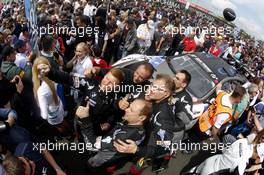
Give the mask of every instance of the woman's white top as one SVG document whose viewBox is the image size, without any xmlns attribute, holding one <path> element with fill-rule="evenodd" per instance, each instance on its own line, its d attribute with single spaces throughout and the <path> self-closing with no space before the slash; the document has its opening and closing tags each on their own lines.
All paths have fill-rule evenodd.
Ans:
<svg viewBox="0 0 264 175">
<path fill-rule="evenodd" d="M 87 69 L 89 69 L 93 67 L 92 61 L 91 60 L 89 56 L 86 56 L 83 60 L 77 59 L 73 67 L 73 68 L 72 72 L 75 73 L 79 74 L 80 75 L 84 75 L 84 71 Z"/>
<path fill-rule="evenodd" d="M 64 112 L 63 105 L 59 97 L 58 96 L 59 104 L 57 105 L 55 105 L 53 98 L 52 92 L 48 85 L 45 81 L 42 81 L 41 85 L 37 91 L 38 100 L 42 118 L 48 121 L 48 123 L 52 125 L 56 125 L 62 123 L 64 116 Z M 57 84 L 55 84 L 55 87 L 57 87 Z"/>
</svg>

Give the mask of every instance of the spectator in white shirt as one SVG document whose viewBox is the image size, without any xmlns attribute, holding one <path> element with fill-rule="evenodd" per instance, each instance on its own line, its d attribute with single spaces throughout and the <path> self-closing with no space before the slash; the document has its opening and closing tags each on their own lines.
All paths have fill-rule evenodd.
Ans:
<svg viewBox="0 0 264 175">
<path fill-rule="evenodd" d="M 91 52 L 89 47 L 86 43 L 82 42 L 83 43 L 80 43 L 76 46 L 75 55 L 67 64 L 66 67 L 69 68 L 73 67 L 72 73 L 75 73 L 80 75 L 84 75 L 84 71 L 93 67 L 93 66 L 90 55 Z"/>
<path fill-rule="evenodd" d="M 28 61 L 29 61 L 27 55 L 26 56 L 27 51 L 27 47 L 25 42 L 22 40 L 18 40 L 15 44 L 14 46 L 17 52 L 16 57 L 15 64 L 19 67 L 23 69 L 24 69 Z"/>
<path fill-rule="evenodd" d="M 154 25 L 155 25 L 153 21 L 154 20 L 148 20 L 146 24 L 143 24 L 139 25 L 138 30 L 137 28 L 137 33 L 138 43 L 140 51 L 144 52 L 151 46 L 153 38 L 154 38 Z"/>
<path fill-rule="evenodd" d="M 30 34 L 27 26 L 23 26 L 21 32 L 19 36 L 19 40 L 23 40 L 25 42 L 29 42 L 30 40 Z"/>
<path fill-rule="evenodd" d="M 47 120 L 49 124 L 54 125 L 59 127 L 63 122 L 64 116 L 64 111 L 62 103 L 60 99 L 57 94 L 57 84 L 50 80 L 39 71 L 38 72 L 37 67 L 39 64 L 43 64 L 50 65 L 49 61 L 46 58 L 42 57 L 38 57 L 34 62 L 32 69 L 33 90 L 34 90 L 35 97 L 38 103 L 40 108 L 41 116 L 44 120 Z"/>
<path fill-rule="evenodd" d="M 219 154 L 211 157 L 205 160 L 197 169 L 196 173 L 203 175 L 207 175 L 210 174 L 215 173 L 222 170 L 229 170 L 229 172 L 234 172 L 234 171 L 237 167 L 239 175 L 243 175 L 248 164 L 250 158 L 262 162 L 264 157 L 264 143 L 256 144 L 258 145 L 252 144 L 250 144 L 246 138 L 238 140 L 232 144 L 229 148 L 225 149 L 222 154 Z"/>
<path fill-rule="evenodd" d="M 92 22 L 94 20 L 92 19 L 95 14 L 96 14 L 97 8 L 93 5 L 91 0 L 88 0 L 86 5 L 83 11 L 83 15 L 88 16 L 89 17 Z"/>
</svg>

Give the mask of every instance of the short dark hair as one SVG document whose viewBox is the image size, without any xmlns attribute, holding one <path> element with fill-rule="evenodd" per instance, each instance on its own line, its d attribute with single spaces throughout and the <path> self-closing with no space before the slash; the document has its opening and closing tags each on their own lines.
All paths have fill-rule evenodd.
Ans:
<svg viewBox="0 0 264 175">
<path fill-rule="evenodd" d="M 165 84 L 166 89 L 170 91 L 170 93 L 173 93 L 175 90 L 175 84 L 173 78 L 172 79 L 169 75 L 165 74 L 159 74 L 156 76 L 156 80 L 162 80 L 166 83 Z"/>
<path fill-rule="evenodd" d="M 5 60 L 6 60 L 7 57 L 11 55 L 11 54 L 15 52 L 15 49 L 9 45 L 7 45 L 2 49 L 1 56 L 2 54 L 2 59 Z"/>
<path fill-rule="evenodd" d="M 47 52 L 51 50 L 54 40 L 52 36 L 50 35 L 44 35 L 41 40 L 41 47 L 44 52 Z"/>
<path fill-rule="evenodd" d="M 90 19 L 83 15 L 80 15 L 78 19 L 75 20 L 80 20 L 80 22 L 86 25 L 89 25 L 90 23 Z"/>
<path fill-rule="evenodd" d="M 20 49 L 26 45 L 26 44 L 23 40 L 19 40 L 15 43 L 14 48 L 15 48 L 17 52 L 19 52 L 19 48 Z"/>
<path fill-rule="evenodd" d="M 184 74 L 185 76 L 184 82 L 187 84 L 187 87 L 191 81 L 191 74 L 186 70 L 180 70 L 179 72 Z"/>
<path fill-rule="evenodd" d="M 239 85 L 237 86 L 236 86 L 231 96 L 234 98 L 238 98 L 238 97 L 242 98 L 246 93 L 246 89 L 243 87 Z"/>
<path fill-rule="evenodd" d="M 95 57 L 100 57 L 102 53 L 101 49 L 100 49 L 96 47 L 94 49 L 93 47 L 93 52 Z"/>
<path fill-rule="evenodd" d="M 21 32 L 24 32 L 22 33 L 27 32 L 29 31 L 27 26 L 25 25 L 24 25 L 21 30 Z"/>
<path fill-rule="evenodd" d="M 153 65 L 147 62 L 145 62 L 141 64 L 137 67 L 143 66 L 145 69 L 145 70 L 149 72 L 151 76 L 153 75 L 154 71 L 154 67 L 152 66 Z"/>
</svg>

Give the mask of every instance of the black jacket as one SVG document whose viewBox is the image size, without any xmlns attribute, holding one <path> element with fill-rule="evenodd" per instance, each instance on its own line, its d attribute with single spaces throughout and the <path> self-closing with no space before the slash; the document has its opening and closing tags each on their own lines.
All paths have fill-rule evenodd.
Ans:
<svg viewBox="0 0 264 175">
<path fill-rule="evenodd" d="M 5 105 L 9 102 L 16 92 L 16 88 L 15 84 L 10 83 L 10 81 L 8 81 L 4 76 L 2 80 L 0 80 L 0 108 L 4 108 Z"/>
<path fill-rule="evenodd" d="M 148 89 L 145 87 L 151 83 L 147 80 L 143 82 L 140 84 L 135 84 L 133 81 L 134 74 L 134 70 L 126 68 L 120 68 L 123 72 L 125 76 L 123 83 L 120 85 L 121 89 L 121 93 L 119 93 L 119 95 L 124 96 L 129 93 L 132 93 L 137 96 L 138 93 L 143 92 L 144 94 L 144 90 Z M 105 69 L 101 68 L 98 74 L 98 76 L 102 77 L 106 75 L 110 69 Z"/>
<path fill-rule="evenodd" d="M 173 111 L 176 117 L 180 118 L 187 126 L 189 120 L 190 121 L 191 121 L 193 117 L 192 114 L 192 108 L 193 104 L 192 99 L 190 95 L 186 90 L 183 90 L 179 92 L 175 92 L 173 95 L 174 106 L 173 107 Z"/>
<path fill-rule="evenodd" d="M 166 99 L 158 103 L 154 104 L 152 108 L 153 110 L 151 115 L 150 124 L 150 136 L 149 141 L 147 146 L 140 147 L 137 153 L 136 154 L 141 157 L 156 157 L 164 154 L 170 152 L 170 146 L 174 136 L 174 132 L 178 132 L 179 131 L 184 130 L 184 126 L 182 122 L 182 121 L 177 118 L 175 118 L 173 113 L 172 108 L 168 103 L 168 99 Z M 165 145 L 161 145 L 162 142 L 167 144 Z"/>
<path fill-rule="evenodd" d="M 112 126 L 117 122 L 115 121 L 119 120 L 114 117 L 115 109 L 113 106 L 115 105 L 115 94 L 111 92 L 106 93 L 100 90 L 100 86 L 99 88 L 100 83 L 98 80 L 90 79 L 84 79 L 77 77 L 72 76 L 68 73 L 51 69 L 51 70 L 48 75 L 49 78 L 54 81 L 58 83 L 65 84 L 67 84 L 76 88 L 80 90 L 83 97 L 83 105 L 86 105 L 87 101 L 88 98 L 89 100 L 90 106 L 90 110 L 89 112 L 93 122 L 97 134 L 101 134 L 100 124 L 107 123 L 108 123 Z M 78 87 L 75 80 L 78 79 L 79 83 Z"/>
<path fill-rule="evenodd" d="M 101 141 L 101 147 L 96 155 L 90 158 L 89 160 L 89 164 L 93 167 L 98 167 L 104 165 L 104 164 L 112 162 L 112 163 L 121 158 L 128 156 L 128 154 L 119 153 L 113 145 L 113 142 L 119 139 L 123 141 L 130 139 L 136 142 L 137 145 L 141 144 L 145 137 L 145 132 L 143 126 L 137 126 L 129 125 L 121 123 L 118 123 L 113 129 L 99 140 L 100 143 Z M 93 131 L 93 125 L 90 118 L 89 117 L 84 119 L 79 119 L 78 122 L 79 123 L 82 135 L 86 144 L 90 144 L 94 145 L 96 141 L 97 136 L 96 135 Z"/>
</svg>

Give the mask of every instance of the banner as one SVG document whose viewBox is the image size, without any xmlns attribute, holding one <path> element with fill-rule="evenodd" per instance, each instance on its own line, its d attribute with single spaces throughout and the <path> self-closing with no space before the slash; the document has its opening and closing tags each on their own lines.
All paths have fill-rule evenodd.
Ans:
<svg viewBox="0 0 264 175">
<path fill-rule="evenodd" d="M 26 17 L 28 21 L 28 25 L 30 36 L 30 44 L 32 48 L 33 51 L 37 52 L 38 50 L 38 44 L 37 46 L 39 36 L 38 35 L 38 27 L 37 20 L 36 5 L 36 1 L 34 0 L 24 0 L 25 10 Z"/>
<path fill-rule="evenodd" d="M 30 18 L 30 0 L 24 0 L 25 9 L 25 13 L 26 17 L 28 20 L 29 22 Z"/>
</svg>

